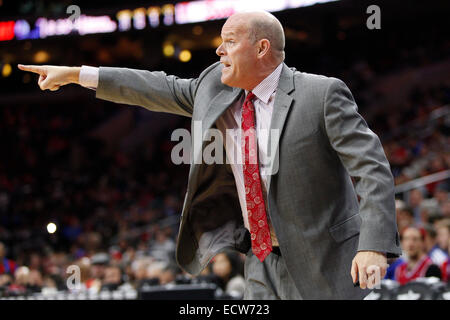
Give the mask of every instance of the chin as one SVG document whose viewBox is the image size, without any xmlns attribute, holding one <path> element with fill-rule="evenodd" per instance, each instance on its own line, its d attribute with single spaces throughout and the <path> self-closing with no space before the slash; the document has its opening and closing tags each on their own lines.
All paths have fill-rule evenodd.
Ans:
<svg viewBox="0 0 450 320">
<path fill-rule="evenodd" d="M 229 78 L 225 76 L 222 75 L 221 80 L 222 83 L 228 86 L 231 86 L 231 83 Z"/>
</svg>

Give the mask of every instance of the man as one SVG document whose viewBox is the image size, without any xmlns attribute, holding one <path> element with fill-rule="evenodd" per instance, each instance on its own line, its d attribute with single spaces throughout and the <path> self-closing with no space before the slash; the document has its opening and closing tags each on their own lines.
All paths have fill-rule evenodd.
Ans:
<svg viewBox="0 0 450 320">
<path fill-rule="evenodd" d="M 447 283 L 450 282 L 450 257 L 447 260 L 442 263 L 441 268 L 442 281 L 447 282 Z M 450 241 L 450 240 L 449 238 L 448 249 L 449 247 L 448 252 L 450 256 Z"/>
<path fill-rule="evenodd" d="M 410 226 L 411 226 L 415 225 L 414 216 L 413 210 L 411 208 L 407 207 L 403 207 L 396 210 L 397 218 L 397 225 L 399 233 L 402 233 L 403 230 Z"/>
<path fill-rule="evenodd" d="M 446 254 L 448 255 L 449 247 L 448 247 L 450 239 L 450 219 L 442 219 L 435 222 L 436 234 L 437 234 L 436 239 L 437 246 Z"/>
<path fill-rule="evenodd" d="M 448 255 L 447 251 L 442 249 L 437 242 L 437 235 L 435 227 L 431 224 L 426 224 L 423 228 L 425 232 L 425 241 L 424 243 L 427 254 L 431 259 L 433 263 L 439 266 L 448 259 Z"/>
<path fill-rule="evenodd" d="M 433 263 L 430 257 L 426 254 L 424 241 L 425 233 L 416 227 L 409 227 L 403 231 L 401 236 L 402 246 L 406 255 L 405 259 L 397 265 L 394 271 L 394 279 L 402 285 L 403 285 L 417 278 L 426 277 L 433 277 L 441 278 L 441 273 L 439 267 Z"/>
<path fill-rule="evenodd" d="M 96 88 L 96 97 L 116 102 L 142 106 L 152 111 L 167 112 L 192 117 L 192 140 L 201 142 L 202 147 L 192 152 L 188 186 L 182 213 L 176 253 L 178 264 L 191 274 L 199 274 L 214 256 L 228 247 L 247 254 L 245 263 L 246 299 L 360 299 L 367 295 L 368 275 L 379 271 L 381 279 L 386 271 L 388 257 L 396 257 L 401 253 L 396 223 L 392 174 L 379 140 L 359 114 L 349 89 L 338 79 L 299 72 L 283 63 L 285 38 L 281 23 L 272 15 L 265 12 L 235 13 L 224 24 L 221 35 L 223 41 L 216 51 L 221 60 L 203 71 L 197 79 L 180 79 L 161 72 L 101 67 L 97 69 L 48 66 L 18 66 L 23 70 L 40 73 L 39 84 L 42 89 L 57 90 L 62 84 L 75 83 Z M 223 138 L 227 159 L 241 151 L 243 163 L 197 163 L 207 143 L 203 140 L 214 126 L 228 139 Z M 196 132 L 194 124 L 201 120 L 201 132 Z M 356 178 L 356 194 L 350 177 Z M 279 155 L 268 160 L 270 153 Z M 357 193 L 361 200 L 358 207 Z"/>
<path fill-rule="evenodd" d="M 423 191 L 420 189 L 414 189 L 409 192 L 409 199 L 408 203 L 413 213 L 414 217 L 415 224 L 419 226 L 422 226 L 426 221 L 424 213 L 422 209 L 422 206 L 424 198 Z"/>
</svg>

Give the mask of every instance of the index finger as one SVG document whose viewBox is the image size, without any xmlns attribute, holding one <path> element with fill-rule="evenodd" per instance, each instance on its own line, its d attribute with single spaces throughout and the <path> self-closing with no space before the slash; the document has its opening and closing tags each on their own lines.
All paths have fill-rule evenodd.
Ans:
<svg viewBox="0 0 450 320">
<path fill-rule="evenodd" d="M 33 72 L 39 74 L 44 74 L 45 72 L 45 68 L 41 66 L 33 65 L 25 65 L 19 64 L 18 67 L 20 70 Z"/>
</svg>

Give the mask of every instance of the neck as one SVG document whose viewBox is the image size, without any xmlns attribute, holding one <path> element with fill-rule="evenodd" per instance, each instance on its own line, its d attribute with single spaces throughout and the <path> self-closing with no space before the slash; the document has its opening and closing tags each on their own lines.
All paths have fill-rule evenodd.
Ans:
<svg viewBox="0 0 450 320">
<path fill-rule="evenodd" d="M 280 63 L 281 62 L 261 62 L 255 67 L 255 71 L 252 73 L 252 77 L 251 81 L 247 87 L 248 88 L 242 88 L 248 91 L 251 91 L 260 83 L 267 77 L 277 68 Z"/>
<path fill-rule="evenodd" d="M 409 256 L 408 262 L 409 266 L 413 267 L 418 261 L 420 261 L 424 255 L 424 253 L 420 253 L 416 255 Z"/>
</svg>

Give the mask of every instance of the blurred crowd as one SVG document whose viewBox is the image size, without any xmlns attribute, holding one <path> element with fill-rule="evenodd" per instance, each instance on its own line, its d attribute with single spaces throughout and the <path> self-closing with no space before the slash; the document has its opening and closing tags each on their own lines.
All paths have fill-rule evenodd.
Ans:
<svg viewBox="0 0 450 320">
<path fill-rule="evenodd" d="M 416 88 L 411 93 L 409 100 L 404 104 L 408 107 L 400 108 L 399 112 L 385 118 L 385 130 L 388 132 L 397 131 L 382 142 L 383 146 L 390 163 L 395 182 L 397 186 L 417 181 L 421 178 L 445 171 L 450 169 L 450 105 L 450 88 L 447 84 L 425 90 Z M 447 283 L 450 273 L 449 253 L 450 233 L 450 178 L 444 178 L 416 187 L 414 185 L 397 195 L 396 206 L 397 221 L 403 253 L 401 257 L 390 264 L 385 278 L 394 280 L 403 285 L 418 278 L 429 277 L 435 277 Z"/>
<path fill-rule="evenodd" d="M 68 289 L 68 282 L 78 284 L 71 275 L 79 270 L 80 284 L 72 290 L 87 290 L 94 293 L 104 290 L 131 289 L 138 290 L 144 285 L 162 285 L 170 283 L 215 283 L 224 293 L 232 297 L 241 297 L 243 293 L 242 256 L 234 252 L 226 252 L 215 257 L 210 266 L 199 277 L 193 278 L 179 269 L 175 261 L 175 241 L 188 173 L 188 165 L 176 166 L 170 160 L 171 143 L 169 129 L 134 153 L 130 154 L 106 147 L 103 141 L 92 137 L 87 133 L 115 112 L 98 100 L 95 106 L 77 107 L 76 103 L 60 108 L 49 106 L 18 106 L 2 108 L 0 119 L 0 140 L 10 153 L 0 158 L 0 296 L 15 296 L 39 292 L 50 293 Z M 49 234 L 46 227 L 49 222 L 55 223 L 57 231 Z"/>
</svg>

